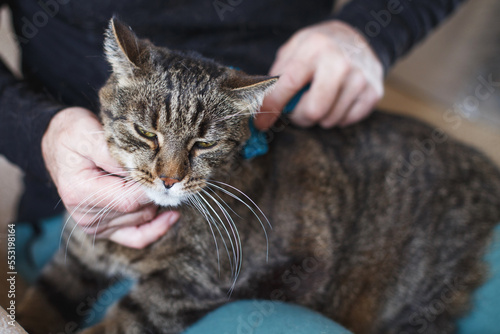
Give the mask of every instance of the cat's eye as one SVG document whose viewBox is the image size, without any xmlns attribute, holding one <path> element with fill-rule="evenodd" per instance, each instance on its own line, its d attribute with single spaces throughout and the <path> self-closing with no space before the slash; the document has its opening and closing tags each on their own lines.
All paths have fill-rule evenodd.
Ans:
<svg viewBox="0 0 500 334">
<path fill-rule="evenodd" d="M 195 147 L 204 149 L 205 148 L 210 148 L 216 145 L 217 143 L 216 141 L 202 142 L 204 141 L 199 141 L 195 143 Z"/>
<path fill-rule="evenodd" d="M 144 137 L 150 139 L 156 139 L 157 135 L 155 133 L 147 131 L 148 130 L 143 129 L 143 128 L 136 125 L 135 128 L 138 133 Z"/>
</svg>

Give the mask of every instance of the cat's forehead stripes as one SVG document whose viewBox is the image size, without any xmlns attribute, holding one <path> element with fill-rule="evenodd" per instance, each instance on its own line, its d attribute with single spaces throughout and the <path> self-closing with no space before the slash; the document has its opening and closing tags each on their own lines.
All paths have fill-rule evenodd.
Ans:
<svg viewBox="0 0 500 334">
<path fill-rule="evenodd" d="M 190 115 L 189 124 L 198 128 L 204 116 L 204 111 L 205 109 L 203 103 L 198 99 L 194 99 L 193 103 L 192 104 L 189 109 L 190 113 Z"/>
<path fill-rule="evenodd" d="M 162 114 L 158 117 L 162 119 L 161 120 L 163 124 L 167 124 L 170 122 L 171 118 L 171 109 L 172 111 L 171 105 L 171 101 L 172 97 L 171 93 L 167 93 L 164 98 L 164 102 L 162 108 Z"/>
</svg>

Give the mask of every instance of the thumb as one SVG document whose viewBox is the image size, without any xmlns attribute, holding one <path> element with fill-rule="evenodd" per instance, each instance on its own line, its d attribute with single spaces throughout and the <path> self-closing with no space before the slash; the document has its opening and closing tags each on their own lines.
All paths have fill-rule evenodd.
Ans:
<svg viewBox="0 0 500 334">
<path fill-rule="evenodd" d="M 266 97 L 260 110 L 257 114 L 254 120 L 254 124 L 258 130 L 266 130 L 270 128 L 276 121 L 279 117 L 281 113 L 280 109 L 274 108 L 275 102 L 271 100 Z"/>
<path fill-rule="evenodd" d="M 104 135 L 100 134 L 96 141 L 95 150 L 95 154 L 93 157 L 94 163 L 100 168 L 110 173 L 115 174 L 121 176 L 125 176 L 126 171 L 118 161 L 111 156 L 108 146 L 105 139 Z"/>
<path fill-rule="evenodd" d="M 90 150 L 86 152 L 82 152 L 87 159 L 91 160 L 98 167 L 110 173 L 125 177 L 125 169 L 111 156 L 106 139 L 104 135 L 103 128 L 101 124 L 97 118 L 90 118 L 87 120 L 85 136 L 90 144 Z"/>
<path fill-rule="evenodd" d="M 274 89 L 265 98 L 259 113 L 257 115 L 255 121 L 255 126 L 261 130 L 267 130 L 278 118 L 288 102 L 311 80 L 312 74 L 312 69 L 308 66 L 304 66 L 295 62 L 290 62 L 284 65 L 281 65 L 282 62 L 278 59 L 276 64 L 273 67 L 270 73 L 275 74 L 280 72 L 280 77 Z"/>
</svg>

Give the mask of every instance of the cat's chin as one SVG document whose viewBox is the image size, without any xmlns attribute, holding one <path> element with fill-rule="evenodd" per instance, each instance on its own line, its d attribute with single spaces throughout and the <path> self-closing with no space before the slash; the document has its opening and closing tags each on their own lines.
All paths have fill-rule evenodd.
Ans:
<svg viewBox="0 0 500 334">
<path fill-rule="evenodd" d="M 146 189 L 145 191 L 148 197 L 156 204 L 163 207 L 176 207 L 180 205 L 182 203 L 186 196 L 183 196 L 168 194 L 164 192 L 160 192 L 150 189 Z"/>
</svg>

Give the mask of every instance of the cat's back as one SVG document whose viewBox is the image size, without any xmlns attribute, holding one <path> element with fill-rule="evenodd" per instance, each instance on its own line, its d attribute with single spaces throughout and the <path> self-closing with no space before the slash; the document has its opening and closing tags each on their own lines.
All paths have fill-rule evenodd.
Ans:
<svg viewBox="0 0 500 334">
<path fill-rule="evenodd" d="M 300 295 L 301 289 L 311 285 L 319 286 L 333 299 L 318 309 L 361 333 L 375 326 L 385 333 L 385 326 L 396 327 L 393 321 L 408 318 L 406 303 L 425 294 L 432 300 L 443 290 L 442 284 L 456 279 L 464 286 L 464 294 L 481 282 L 483 270 L 481 263 L 482 250 L 489 239 L 494 225 L 500 221 L 500 174 L 496 166 L 481 153 L 452 139 L 442 130 L 408 118 L 376 112 L 365 121 L 347 128 L 326 130 L 320 128 L 302 129 L 289 127 L 274 135 L 269 155 L 261 160 L 266 167 L 266 190 L 259 203 L 273 223 L 273 234 L 280 236 L 270 244 L 280 248 L 299 266 L 310 257 L 322 265 L 308 282 L 290 293 L 291 299 L 316 300 L 319 296 Z M 450 306 L 450 314 L 459 314 L 466 301 L 466 297 Z M 356 305 L 364 305 L 363 314 L 366 323 L 359 322 Z M 376 324 L 370 321 L 377 318 Z"/>
<path fill-rule="evenodd" d="M 375 111 L 368 119 L 355 125 L 344 128 L 324 129 L 318 127 L 306 129 L 287 127 L 283 131 L 272 134 L 271 150 L 274 161 L 285 165 L 287 170 L 315 175 L 319 178 L 331 178 L 331 173 L 342 174 L 353 182 L 357 181 L 362 182 L 376 179 L 384 183 L 403 187 L 424 185 L 429 186 L 436 185 L 445 180 L 454 180 L 463 185 L 473 180 L 482 183 L 493 191 L 500 192 L 500 173 L 498 167 L 480 152 L 452 138 L 441 128 L 431 126 L 411 118 Z M 326 167 L 328 173 L 323 172 Z M 305 170 L 304 165 L 309 167 Z"/>
<path fill-rule="evenodd" d="M 302 129 L 290 127 L 276 134 L 271 146 L 270 170 L 278 170 L 270 178 L 287 197 L 296 196 L 297 210 L 302 210 L 310 205 L 312 211 L 329 211 L 333 220 L 350 221 L 354 223 L 363 217 L 386 221 L 404 220 L 408 225 L 417 223 L 425 217 L 437 217 L 445 211 L 456 211 L 463 217 L 458 220 L 468 224 L 473 224 L 470 218 L 475 215 L 477 221 L 488 221 L 487 226 L 500 221 L 500 173 L 498 167 L 481 153 L 449 137 L 442 129 L 433 127 L 410 118 L 376 112 L 366 120 L 350 127 L 325 130 L 320 128 Z"/>
</svg>

